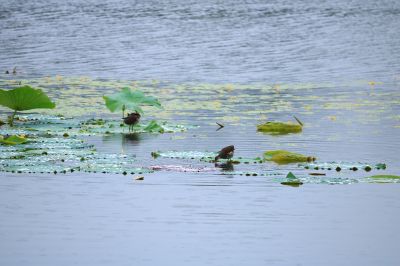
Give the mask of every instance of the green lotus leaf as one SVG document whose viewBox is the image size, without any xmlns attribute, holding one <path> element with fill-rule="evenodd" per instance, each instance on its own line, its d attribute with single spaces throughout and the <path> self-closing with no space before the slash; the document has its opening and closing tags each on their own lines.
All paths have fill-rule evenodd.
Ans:
<svg viewBox="0 0 400 266">
<path fill-rule="evenodd" d="M 2 136 L 0 136 L 0 144 L 11 145 L 16 145 L 26 143 L 28 141 L 26 137 L 15 135 L 13 135 L 6 138 L 5 138 Z"/>
<path fill-rule="evenodd" d="M 164 133 L 165 130 L 164 130 L 163 126 L 157 123 L 157 121 L 153 120 L 151 121 L 150 121 L 148 125 L 143 129 L 145 132 L 154 133 Z"/>
<path fill-rule="evenodd" d="M 55 108 L 55 105 L 41 89 L 35 89 L 29 86 L 24 86 L 9 90 L 0 90 L 0 105 L 4 106 L 16 111 L 21 111 L 41 108 L 46 109 L 51 109 Z"/>
<path fill-rule="evenodd" d="M 286 177 L 286 181 L 281 182 L 282 185 L 286 185 L 294 187 L 300 187 L 298 186 L 303 185 L 303 182 L 299 179 L 291 172 L 289 172 Z"/>
<path fill-rule="evenodd" d="M 310 162 L 315 160 L 315 158 L 311 156 L 307 156 L 300 154 L 291 152 L 284 150 L 273 150 L 269 151 L 264 152 L 264 159 L 267 161 L 273 161 L 276 163 L 281 164 L 285 164 L 301 162 Z"/>
<path fill-rule="evenodd" d="M 138 90 L 132 90 L 126 86 L 122 91 L 114 94 L 110 96 L 103 96 L 106 106 L 111 112 L 129 110 L 143 114 L 143 111 L 140 106 L 154 106 L 158 108 L 162 108 L 160 102 L 154 97 L 150 96 L 146 96 L 142 91 Z"/>
</svg>

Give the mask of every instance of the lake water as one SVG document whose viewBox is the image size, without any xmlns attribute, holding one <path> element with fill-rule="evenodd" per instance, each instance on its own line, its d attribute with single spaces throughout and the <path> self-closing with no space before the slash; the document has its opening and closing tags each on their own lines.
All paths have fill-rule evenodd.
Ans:
<svg viewBox="0 0 400 266">
<path fill-rule="evenodd" d="M 237 156 L 258 157 L 266 150 L 284 149 L 316 156 L 320 162 L 386 163 L 387 170 L 326 172 L 326 177 L 310 178 L 309 172 L 294 165 L 279 166 L 271 163 L 256 166 L 235 165 L 233 171 L 220 170 L 198 173 L 162 171 L 144 175 L 144 181 L 135 181 L 133 175 L 76 174 L 52 175 L 0 173 L 0 265 L 400 265 L 400 258 L 396 248 L 400 240 L 400 187 L 398 183 L 378 184 L 369 182 L 366 177 L 377 174 L 400 175 L 399 155 L 400 139 L 400 1 L 394 1 L 207 1 L 92 1 L 72 0 L 67 3 L 56 1 L 0 1 L 0 86 L 13 88 L 18 81 L 43 88 L 57 103 L 56 113 L 73 116 L 119 118 L 119 114 L 112 115 L 104 108 L 101 96 L 110 93 L 127 84 L 136 84 L 149 94 L 158 97 L 165 110 L 148 109 L 143 120 L 152 118 L 198 126 L 182 133 L 157 135 L 145 134 L 128 137 L 118 135 L 89 137 L 85 141 L 95 145 L 98 151 L 133 155 L 140 166 L 168 165 L 194 167 L 215 167 L 192 159 L 151 158 L 151 151 L 215 151 L 234 143 Z M 306 124 L 301 134 L 274 136 L 256 133 L 256 125 L 267 120 L 292 121 L 295 114 Z M 243 170 L 286 175 L 291 170 L 306 183 L 298 188 L 283 186 L 272 177 L 238 175 Z M 17 75 L 3 74 L 17 66 Z M 226 126 L 218 132 L 216 122 Z M 7 109 L 1 109 L 2 119 Z"/>
</svg>

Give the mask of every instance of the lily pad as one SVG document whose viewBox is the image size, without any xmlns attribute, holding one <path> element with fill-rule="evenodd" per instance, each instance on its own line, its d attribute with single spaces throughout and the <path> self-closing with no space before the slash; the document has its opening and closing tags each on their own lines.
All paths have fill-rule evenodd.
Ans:
<svg viewBox="0 0 400 266">
<path fill-rule="evenodd" d="M 375 176 L 371 176 L 370 178 L 379 179 L 400 179 L 400 176 L 394 175 L 373 175 Z"/>
<path fill-rule="evenodd" d="M 23 144 L 27 142 L 29 140 L 23 136 L 13 135 L 6 138 L 5 138 L 2 136 L 0 136 L 0 142 L 1 144 L 10 145 L 14 145 Z"/>
<path fill-rule="evenodd" d="M 301 162 L 310 162 L 315 160 L 315 157 L 302 155 L 302 154 L 295 153 L 284 150 L 273 150 L 269 151 L 264 152 L 264 159 L 267 161 L 272 161 L 279 164 L 285 164 Z"/>
<path fill-rule="evenodd" d="M 151 96 L 146 96 L 142 91 L 138 90 L 132 90 L 128 87 L 124 87 L 121 92 L 116 93 L 110 96 L 103 96 L 106 106 L 111 112 L 120 111 L 131 110 L 138 113 L 143 114 L 143 109 L 139 106 L 153 106 L 158 108 L 162 108 L 160 102 L 155 98 Z"/>
<path fill-rule="evenodd" d="M 276 122 L 266 122 L 266 123 L 258 125 L 257 127 L 257 131 L 265 133 L 274 134 L 276 135 L 294 133 L 298 133 L 302 131 L 302 126 L 299 124 L 290 123 Z"/>
<path fill-rule="evenodd" d="M 378 170 L 382 170 L 386 169 L 386 164 L 382 163 L 378 163 L 374 167 L 373 164 L 357 162 L 311 162 L 313 163 L 309 163 L 299 164 L 299 166 L 305 168 L 305 169 L 320 170 L 337 170 L 335 171 L 339 172 L 342 170 L 350 170 L 355 171 L 360 170 L 364 170 L 368 172 L 372 170 L 372 168 L 374 168 Z"/>
<path fill-rule="evenodd" d="M 152 157 L 155 158 L 161 157 L 165 158 L 186 159 L 204 159 L 208 158 L 210 159 L 214 159 L 217 154 L 216 152 L 210 152 L 190 151 L 169 151 L 163 152 L 161 151 L 151 152 Z"/>
<path fill-rule="evenodd" d="M 162 157 L 166 158 L 183 159 L 192 159 L 192 160 L 196 159 L 203 162 L 211 163 L 215 163 L 215 156 L 219 153 L 213 152 L 190 151 L 167 151 L 165 152 L 158 151 L 150 153 L 154 159 L 155 158 Z M 230 159 L 220 159 L 219 162 L 221 164 L 229 162 L 233 164 L 249 164 L 262 163 L 263 161 L 260 157 L 254 158 L 234 157 Z"/>
<path fill-rule="evenodd" d="M 102 120 L 89 120 L 82 123 L 78 132 L 77 135 L 88 135 L 107 134 L 144 133 L 170 133 L 183 132 L 187 130 L 190 126 L 185 126 L 176 124 L 172 124 L 164 121 L 159 122 L 154 120 L 151 121 L 146 124 L 138 124 L 132 127 L 130 131 L 128 131 L 128 127 L 122 123 L 118 121 Z"/>
</svg>

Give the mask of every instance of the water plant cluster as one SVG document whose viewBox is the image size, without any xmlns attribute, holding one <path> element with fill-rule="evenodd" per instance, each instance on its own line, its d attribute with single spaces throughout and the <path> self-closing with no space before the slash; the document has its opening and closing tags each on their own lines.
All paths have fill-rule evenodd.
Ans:
<svg viewBox="0 0 400 266">
<path fill-rule="evenodd" d="M 122 119 L 80 119 L 59 115 L 21 114 L 21 112 L 36 109 L 54 109 L 56 106 L 42 90 L 25 85 L 11 90 L 0 90 L 0 105 L 10 108 L 13 112 L 5 122 L 0 123 L 0 141 L 2 153 L 0 157 L 0 171 L 19 173 L 65 173 L 78 171 L 92 173 L 115 174 L 137 174 L 150 173 L 154 171 L 217 172 L 224 175 L 263 176 L 271 176 L 284 185 L 299 186 L 306 182 L 311 183 L 315 182 L 317 176 L 325 176 L 325 173 L 313 172 L 305 176 L 298 173 L 261 170 L 254 171 L 250 165 L 269 165 L 273 163 L 277 165 L 296 165 L 297 169 L 304 169 L 308 171 L 333 170 L 337 172 L 344 170 L 354 171 L 361 170 L 368 172 L 373 169 L 380 170 L 386 170 L 386 165 L 382 163 L 375 164 L 340 162 L 325 162 L 317 161 L 313 155 L 305 155 L 284 150 L 271 150 L 263 152 L 261 156 L 253 158 L 235 156 L 215 162 L 216 152 L 192 151 L 155 151 L 151 153 L 154 159 L 163 158 L 179 160 L 196 160 L 200 163 L 213 164 L 213 167 L 198 167 L 178 165 L 163 165 L 147 167 L 142 166 L 137 163 L 134 156 L 130 156 L 110 153 L 98 152 L 95 146 L 87 144 L 85 137 L 119 134 L 146 133 L 156 134 L 185 132 L 192 127 L 163 121 L 152 120 L 145 122 L 139 121 L 144 114 L 142 106 L 150 106 L 162 109 L 161 103 L 154 97 L 145 95 L 141 90 L 125 87 L 119 92 L 103 97 L 106 108 L 112 112 L 122 112 Z M 301 133 L 305 125 L 295 116 L 296 123 L 289 122 L 269 121 L 257 126 L 257 131 L 267 134 L 276 135 L 283 135 Z M 386 181 L 395 182 L 400 179 L 393 175 L 374 175 L 364 180 L 384 182 Z M 328 183 L 344 183 L 353 181 L 346 181 L 336 178 L 323 178 L 319 177 L 319 181 L 324 180 Z M 234 171 L 233 165 L 248 165 L 243 171 Z M 126 118 L 133 114 L 137 114 L 131 124 L 126 121 L 132 121 Z"/>
</svg>

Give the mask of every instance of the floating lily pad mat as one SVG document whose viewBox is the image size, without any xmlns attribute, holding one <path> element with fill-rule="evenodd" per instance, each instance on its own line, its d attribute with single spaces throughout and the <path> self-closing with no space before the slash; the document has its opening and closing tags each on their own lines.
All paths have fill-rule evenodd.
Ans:
<svg viewBox="0 0 400 266">
<path fill-rule="evenodd" d="M 49 138 L 37 137 L 29 140 L 28 143 L 15 146 L 0 147 L 1 152 L 0 159 L 0 171 L 6 172 L 27 173 L 63 173 L 76 171 L 121 174 L 148 173 L 153 171 L 145 168 L 138 167 L 134 157 L 126 155 L 97 153 L 93 146 L 87 144 L 81 140 L 70 138 Z"/>
<path fill-rule="evenodd" d="M 26 85 L 42 89 L 56 105 L 56 110 L 38 110 L 37 114 L 20 113 L 16 115 L 21 121 L 15 121 L 16 127 L 0 126 L 0 135 L 26 135 L 27 143 L 9 147 L 0 144 L 0 160 L 12 161 L 6 168 L 12 171 L 20 169 L 30 160 L 46 173 L 50 171 L 49 164 L 57 172 L 67 170 L 125 172 L 137 168 L 146 170 L 152 164 L 179 165 L 188 169 L 215 168 L 215 171 L 198 173 L 202 178 L 211 175 L 232 175 L 239 178 L 270 181 L 280 184 L 290 170 L 305 184 L 311 183 L 343 184 L 368 181 L 368 176 L 386 173 L 384 164 L 379 165 L 375 162 L 384 161 L 392 174 L 399 174 L 399 167 L 394 164 L 397 154 L 389 149 L 387 157 L 379 148 L 385 149 L 388 139 L 396 146 L 400 120 L 396 109 L 399 104 L 399 91 L 396 86 L 382 92 L 377 85 L 373 91 L 367 80 L 344 83 L 269 84 L 220 84 L 198 83 L 176 84 L 167 81 L 151 80 L 144 81 L 128 80 L 93 79 L 86 77 L 67 77 L 57 76 L 22 80 L 19 75 L 10 75 L 0 81 L 1 89 L 10 89 Z M 121 114 L 112 114 L 105 106 L 103 96 L 116 93 L 125 87 L 138 88 L 148 95 L 157 97 L 164 109 L 143 108 L 144 114 L 139 125 L 131 132 L 140 135 L 145 132 L 146 136 L 127 141 L 119 136 L 129 134 L 128 126 L 122 125 Z M 308 150 L 307 155 L 318 155 L 320 161 L 313 163 L 280 165 L 270 162 L 262 162 L 260 158 L 265 150 L 293 150 Z M 294 114 L 305 124 L 301 134 L 286 134 L 278 136 L 257 133 L 256 126 L 269 121 L 293 121 Z M 233 168 L 224 160 L 220 160 L 216 167 L 213 161 L 217 151 L 227 145 L 236 145 Z M 198 154 L 168 154 L 181 158 L 162 157 L 153 160 L 149 154 L 153 151 L 191 150 L 210 151 Z M 377 156 L 368 154 L 363 157 L 339 154 L 339 150 L 347 146 L 351 152 L 360 150 L 358 144 L 369 150 L 377 150 Z M 0 119 L 6 122 L 7 109 L 0 107 Z M 318 166 L 318 172 L 324 172 L 326 176 L 308 176 Z M 335 162 L 323 163 L 323 160 L 350 160 L 348 163 Z M 369 129 L 376 134 L 370 144 L 364 142 L 370 138 Z M 226 126 L 216 132 L 217 122 Z M 362 160 L 368 163 L 352 163 L 351 160 Z M 175 170 L 159 169 L 159 173 Z M 110 147 L 116 154 L 107 153 Z M 187 124 L 201 125 L 193 128 Z M 159 134 L 160 130 L 170 134 Z M 338 165 L 341 171 L 334 171 Z M 398 182 L 394 178 L 389 182 Z"/>
<path fill-rule="evenodd" d="M 366 163 L 354 162 L 316 162 L 312 163 L 305 163 L 299 164 L 299 166 L 305 168 L 303 169 L 322 170 L 329 170 L 327 171 L 335 170 L 339 172 L 343 170 L 351 170 L 353 171 L 364 170 L 368 172 L 372 170 L 372 169 L 381 170 L 385 170 L 386 168 L 386 164 L 384 163 L 370 164 Z"/>
<path fill-rule="evenodd" d="M 152 153 L 153 158 L 162 157 L 166 158 L 185 159 L 192 159 L 192 160 L 196 159 L 203 162 L 215 163 L 215 158 L 218 153 L 214 152 L 189 151 L 169 151 L 163 152 L 157 151 Z M 242 163 L 245 164 L 258 163 L 262 163 L 263 161 L 260 157 L 255 158 L 234 157 L 230 159 L 219 159 L 217 163 L 225 163 L 229 162 L 233 164 L 238 164 Z"/>
</svg>

